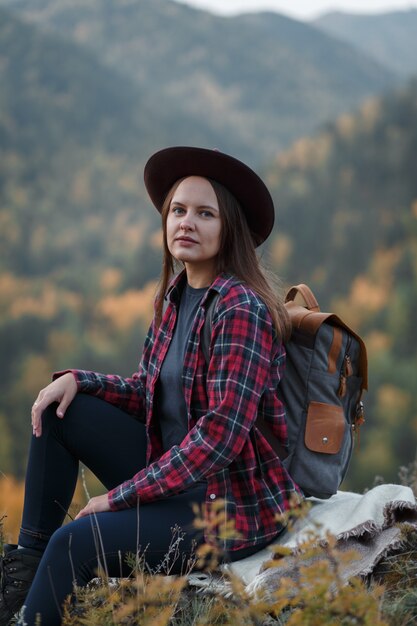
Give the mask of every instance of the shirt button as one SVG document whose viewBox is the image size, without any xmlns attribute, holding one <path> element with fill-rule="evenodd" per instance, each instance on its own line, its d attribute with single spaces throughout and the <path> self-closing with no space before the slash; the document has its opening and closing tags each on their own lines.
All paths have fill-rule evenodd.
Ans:
<svg viewBox="0 0 417 626">
<path fill-rule="evenodd" d="M 216 494 L 212 493 L 212 495 L 211 493 L 209 497 L 211 500 L 215 500 L 216 498 Z"/>
</svg>

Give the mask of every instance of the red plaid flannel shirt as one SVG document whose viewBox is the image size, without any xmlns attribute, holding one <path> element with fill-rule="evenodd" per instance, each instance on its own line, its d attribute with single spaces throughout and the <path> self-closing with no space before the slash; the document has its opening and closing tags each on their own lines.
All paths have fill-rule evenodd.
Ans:
<svg viewBox="0 0 417 626">
<path fill-rule="evenodd" d="M 223 541 L 223 548 L 230 550 L 242 548 L 272 539 L 283 528 L 275 518 L 290 507 L 290 501 L 300 491 L 266 440 L 254 425 L 257 415 L 261 414 L 284 445 L 288 441 L 284 408 L 276 393 L 285 365 L 285 348 L 275 337 L 270 315 L 265 305 L 256 294 L 243 283 L 230 275 L 219 275 L 210 287 L 220 293 L 213 315 L 210 359 L 207 365 L 201 346 L 200 336 L 204 322 L 207 293 L 203 298 L 194 321 L 185 355 L 183 370 L 183 385 L 188 414 L 189 432 L 182 442 L 164 453 L 153 413 L 153 397 L 161 366 L 169 346 L 175 325 L 179 295 L 178 283 L 184 275 L 179 275 L 174 281 L 168 294 L 169 304 L 159 329 L 152 323 L 145 341 L 143 355 L 137 372 L 130 378 L 71 369 L 77 379 L 78 391 L 95 395 L 135 416 L 146 423 L 148 440 L 147 467 L 108 493 L 111 510 L 135 506 L 138 499 L 143 503 L 176 494 L 193 486 L 196 481 L 207 480 L 207 515 L 215 500 L 222 499 L 227 518 L 234 520 L 236 535 Z"/>
</svg>

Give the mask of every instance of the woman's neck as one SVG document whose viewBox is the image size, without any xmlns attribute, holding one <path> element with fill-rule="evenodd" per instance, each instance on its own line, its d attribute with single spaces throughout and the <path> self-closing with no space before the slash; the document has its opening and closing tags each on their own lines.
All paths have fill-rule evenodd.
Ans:
<svg viewBox="0 0 417 626">
<path fill-rule="evenodd" d="M 201 265 L 185 263 L 185 268 L 187 279 L 188 284 L 193 288 L 197 289 L 210 286 L 213 281 L 215 277 L 215 270 L 213 266 L 208 267 L 206 266 L 202 267 Z"/>
</svg>

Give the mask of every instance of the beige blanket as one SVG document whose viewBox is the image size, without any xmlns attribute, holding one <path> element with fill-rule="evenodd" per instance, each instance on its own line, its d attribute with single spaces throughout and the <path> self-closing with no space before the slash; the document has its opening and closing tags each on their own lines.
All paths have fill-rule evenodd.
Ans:
<svg viewBox="0 0 417 626">
<path fill-rule="evenodd" d="M 278 544 L 289 547 L 295 552 L 308 531 L 314 529 L 318 534 L 318 540 L 325 537 L 327 530 L 338 539 L 337 548 L 344 551 L 354 549 L 359 557 L 345 564 L 341 573 L 345 580 L 357 575 L 363 576 L 371 574 L 376 566 L 381 560 L 401 547 L 401 524 L 413 524 L 417 529 L 417 505 L 412 489 L 400 485 L 386 484 L 375 487 L 364 494 L 345 492 L 339 492 L 327 501 L 309 497 L 312 506 L 307 516 L 297 521 L 293 532 L 285 531 L 272 546 Z M 280 566 L 264 570 L 263 566 L 265 562 L 271 559 L 271 548 L 269 547 L 251 556 L 224 567 L 241 578 L 250 594 L 258 590 L 272 591 L 278 587 L 280 578 L 284 575 L 288 576 L 291 569 L 291 556 L 280 560 Z M 189 575 L 189 584 L 200 588 L 215 587 L 218 592 L 225 583 L 221 578 L 198 573 Z"/>
</svg>

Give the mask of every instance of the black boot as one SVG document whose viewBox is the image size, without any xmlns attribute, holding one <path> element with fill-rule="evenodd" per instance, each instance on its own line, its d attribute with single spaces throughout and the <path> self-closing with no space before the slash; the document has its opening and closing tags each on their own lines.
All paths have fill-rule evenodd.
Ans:
<svg viewBox="0 0 417 626">
<path fill-rule="evenodd" d="M 42 553 L 32 550 L 24 548 L 18 549 L 16 545 L 10 544 L 4 544 L 4 554 L 0 559 L 0 622 L 1 626 L 6 626 L 23 605 L 39 564 L 42 557 Z"/>
</svg>

